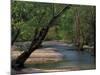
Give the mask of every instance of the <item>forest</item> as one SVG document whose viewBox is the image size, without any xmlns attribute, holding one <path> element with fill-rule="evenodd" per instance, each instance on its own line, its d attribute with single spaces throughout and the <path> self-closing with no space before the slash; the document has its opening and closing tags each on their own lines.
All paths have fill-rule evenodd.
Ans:
<svg viewBox="0 0 100 75">
<path fill-rule="evenodd" d="M 51 3 L 30 2 L 21 1 L 12 1 L 11 6 L 11 43 L 12 49 L 16 49 L 12 47 L 18 46 L 17 47 L 17 51 L 21 51 L 22 53 L 13 60 L 13 57 L 11 61 L 12 63 L 12 68 L 16 69 L 14 70 L 22 69 L 27 59 L 31 57 L 29 56 L 36 51 L 38 49 L 44 49 L 44 45 L 45 46 L 50 43 L 54 45 L 54 46 L 58 46 L 55 44 L 59 44 L 59 43 L 63 44 L 67 44 L 66 47 L 70 45 L 71 45 L 71 49 L 75 49 L 75 51 L 84 53 L 82 52 L 84 51 L 90 54 L 93 59 L 93 65 L 91 66 L 95 65 L 96 50 L 95 47 L 96 41 L 95 43 L 96 31 L 96 6 L 82 5 L 63 4 Z M 34 68 L 35 67 L 38 67 L 35 62 Z M 45 63 L 39 63 L 42 65 Z M 24 43 L 28 43 L 26 44 L 24 46 Z M 66 57 L 67 53 L 67 51 L 65 55 Z M 10 51 L 13 52 L 14 50 Z M 62 53 L 61 53 L 62 55 L 64 54 Z M 96 66 L 92 67 L 95 68 L 95 67 Z M 65 51 L 67 50 L 66 48 Z M 46 41 L 46 45 L 45 43 Z M 85 58 L 87 58 L 86 56 Z M 90 57 L 89 59 L 91 59 Z"/>
</svg>

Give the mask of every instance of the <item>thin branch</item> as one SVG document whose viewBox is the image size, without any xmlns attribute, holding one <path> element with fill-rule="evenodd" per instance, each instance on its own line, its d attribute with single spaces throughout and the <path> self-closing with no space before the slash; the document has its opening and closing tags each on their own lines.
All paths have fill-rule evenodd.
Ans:
<svg viewBox="0 0 100 75">
<path fill-rule="evenodd" d="M 17 29 L 16 32 L 15 36 L 13 37 L 11 41 L 11 45 L 13 45 L 20 33 L 20 29 Z"/>
<path fill-rule="evenodd" d="M 54 2 L 52 5 L 52 12 L 54 18 L 55 13 Z"/>
<path fill-rule="evenodd" d="M 55 20 L 60 16 L 67 10 L 65 9 L 69 9 L 71 5 L 66 5 L 57 15 L 53 16 L 51 20 L 49 21 L 48 26 L 52 26 Z"/>
</svg>

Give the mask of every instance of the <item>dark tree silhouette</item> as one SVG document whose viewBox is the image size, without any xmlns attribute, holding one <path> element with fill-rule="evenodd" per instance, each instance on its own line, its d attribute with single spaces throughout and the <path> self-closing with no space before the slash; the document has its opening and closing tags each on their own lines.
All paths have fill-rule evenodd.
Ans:
<svg viewBox="0 0 100 75">
<path fill-rule="evenodd" d="M 12 36 L 11 45 L 13 45 L 20 33 L 20 29 L 15 29 L 17 30 L 13 29 L 12 30 L 12 35 L 11 33 Z"/>
<path fill-rule="evenodd" d="M 42 27 L 40 31 L 36 32 L 31 43 L 29 50 L 25 51 L 19 56 L 18 57 L 17 59 L 12 61 L 12 68 L 18 70 L 20 70 L 24 65 L 25 60 L 26 61 L 33 51 L 35 51 L 38 47 L 39 49 L 39 47 L 45 38 L 45 37 L 47 34 L 49 29 L 53 26 L 55 26 L 53 24 L 56 20 L 56 19 L 62 15 L 66 10 L 67 9 L 69 9 L 70 5 L 66 5 L 57 15 L 54 15 L 47 25 L 44 25 L 46 26 Z"/>
</svg>

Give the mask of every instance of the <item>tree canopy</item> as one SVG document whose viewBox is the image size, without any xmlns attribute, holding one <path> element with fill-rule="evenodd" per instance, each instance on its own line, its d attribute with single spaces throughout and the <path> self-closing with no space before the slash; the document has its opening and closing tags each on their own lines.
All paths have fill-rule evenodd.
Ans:
<svg viewBox="0 0 100 75">
<path fill-rule="evenodd" d="M 56 25 L 50 29 L 45 39 L 46 40 L 63 40 L 71 42 L 73 42 L 74 39 L 75 41 L 75 36 L 76 38 L 78 32 L 77 31 L 77 27 L 76 23 L 77 19 L 76 17 L 78 12 L 78 15 L 80 23 L 79 26 L 80 24 L 80 37 L 82 41 L 84 38 L 84 43 L 90 44 L 88 43 L 92 42 L 92 43 L 94 42 L 95 34 L 95 6 L 78 5 L 71 5 L 71 7 L 68 11 L 67 9 L 64 14 L 56 20 L 54 24 Z M 41 27 L 45 26 L 50 20 L 52 17 L 52 16 L 56 15 L 59 11 L 61 11 L 64 6 L 65 8 L 65 4 L 60 4 L 46 3 L 30 2 L 26 2 L 12 1 L 12 8 L 11 6 L 12 12 L 12 16 L 11 14 L 12 18 L 12 26 L 11 24 L 12 29 L 15 28 L 13 29 L 20 28 L 21 30 L 21 32 L 18 38 L 17 37 L 17 41 L 28 41 L 32 39 L 32 35 L 34 35 L 36 27 L 37 28 L 41 29 Z"/>
</svg>

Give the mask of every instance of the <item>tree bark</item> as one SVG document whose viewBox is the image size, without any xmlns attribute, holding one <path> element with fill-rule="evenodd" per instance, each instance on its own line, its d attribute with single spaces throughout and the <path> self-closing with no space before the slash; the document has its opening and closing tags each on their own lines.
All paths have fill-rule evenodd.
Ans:
<svg viewBox="0 0 100 75">
<path fill-rule="evenodd" d="M 63 14 L 66 10 L 67 8 L 68 10 L 70 5 L 67 5 L 64 9 L 60 10 L 62 11 L 60 12 L 50 20 L 48 24 L 41 29 L 35 36 L 35 38 L 34 36 L 32 42 L 28 51 L 25 51 L 19 56 L 18 57 L 16 60 L 12 61 L 12 68 L 17 69 L 15 70 L 19 70 L 23 67 L 24 63 L 29 57 L 33 51 L 34 51 L 40 46 L 42 42 L 45 38 L 46 34 L 47 34 L 49 29 L 51 28 L 49 27 L 52 27 L 55 20 Z"/>
<path fill-rule="evenodd" d="M 14 36 L 11 41 L 11 45 L 13 45 L 17 38 L 20 33 L 20 29 L 18 29 L 13 32 L 15 33 Z"/>
<path fill-rule="evenodd" d="M 77 47 L 78 47 L 79 52 L 81 50 L 83 50 L 83 43 L 81 34 L 81 30 L 79 29 L 81 29 L 80 24 L 80 15 L 78 9 L 76 7 L 76 19 L 75 17 L 76 21 L 75 19 L 76 29 L 76 39 L 75 37 L 76 42 L 75 42 Z"/>
</svg>

